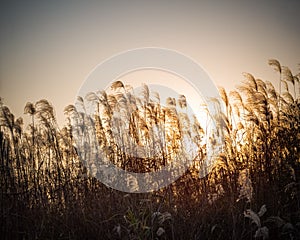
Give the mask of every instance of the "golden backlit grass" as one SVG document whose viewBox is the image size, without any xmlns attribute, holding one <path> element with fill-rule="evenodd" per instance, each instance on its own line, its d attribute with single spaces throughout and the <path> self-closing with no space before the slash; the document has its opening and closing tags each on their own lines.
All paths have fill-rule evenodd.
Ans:
<svg viewBox="0 0 300 240">
<path fill-rule="evenodd" d="M 46 100 L 26 104 L 24 113 L 31 115 L 31 123 L 24 129 L 22 118 L 16 119 L 2 101 L 0 108 L 0 175 L 1 235 L 3 239 L 184 239 L 300 239 L 300 223 L 300 125 L 299 74 L 294 76 L 289 69 L 275 60 L 270 60 L 269 64 L 278 72 L 280 81 L 278 93 L 270 82 L 260 80 L 247 73 L 244 81 L 237 90 L 230 93 L 220 89 L 225 110 L 222 116 L 222 130 L 225 142 L 224 148 L 210 174 L 203 178 L 199 178 L 199 167 L 206 154 L 202 139 L 205 133 L 203 126 L 184 115 L 185 99 L 181 95 L 177 101 L 170 98 L 166 106 L 162 106 L 158 99 L 151 99 L 150 91 L 145 85 L 141 99 L 129 93 L 121 82 L 114 83 L 115 96 L 102 92 L 89 94 L 84 98 L 78 98 L 82 110 L 89 103 L 95 104 L 97 111 L 93 116 L 89 117 L 70 104 L 65 108 L 68 125 L 59 128 L 55 120 L 53 106 Z M 156 170 L 169 163 L 176 154 L 181 154 L 182 136 L 188 136 L 198 147 L 193 166 L 174 183 L 163 189 L 154 192 L 141 194 L 127 194 L 108 188 L 88 174 L 94 169 L 85 168 L 80 160 L 74 139 L 83 132 L 85 127 L 88 133 L 93 129 L 97 142 L 85 139 L 89 144 L 96 144 L 109 160 L 124 169 L 137 172 L 144 172 Z M 128 148 L 134 153 L 136 144 L 144 147 L 143 160 L 126 155 L 122 149 Z M 112 130 L 116 128 L 121 132 L 126 130 L 124 124 L 127 120 L 129 129 L 123 139 L 117 139 Z M 122 121 L 114 116 L 115 111 L 121 113 Z M 78 121 L 78 129 L 74 129 L 74 121 Z M 153 126 L 160 126 L 155 132 Z"/>
</svg>

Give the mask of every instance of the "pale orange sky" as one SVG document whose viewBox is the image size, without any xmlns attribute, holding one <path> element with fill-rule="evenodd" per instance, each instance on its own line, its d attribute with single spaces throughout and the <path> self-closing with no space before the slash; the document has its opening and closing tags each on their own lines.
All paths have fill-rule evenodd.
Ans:
<svg viewBox="0 0 300 240">
<path fill-rule="evenodd" d="M 0 13 L 0 95 L 16 116 L 21 116 L 25 105 L 27 101 L 36 101 L 42 98 L 48 99 L 55 107 L 59 122 L 63 122 L 63 110 L 65 106 L 73 102 L 80 87 L 87 76 L 96 65 L 115 54 L 129 49 L 145 47 L 160 47 L 176 50 L 192 58 L 202 66 L 219 86 L 223 86 L 228 89 L 232 89 L 243 80 L 242 72 L 249 72 L 265 80 L 272 80 L 278 78 L 272 68 L 267 65 L 268 59 L 275 58 L 295 71 L 300 60 L 299 35 L 299 0 L 279 1 L 203 1 L 51 1 L 45 2 L 29 0 L 30 1 L 9 1 L 1 4 Z"/>
</svg>

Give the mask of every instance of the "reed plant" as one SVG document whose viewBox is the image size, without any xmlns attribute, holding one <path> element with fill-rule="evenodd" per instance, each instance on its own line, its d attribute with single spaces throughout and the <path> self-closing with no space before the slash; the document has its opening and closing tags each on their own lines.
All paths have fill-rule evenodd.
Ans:
<svg viewBox="0 0 300 240">
<path fill-rule="evenodd" d="M 185 96 L 181 95 L 178 99 L 168 98 L 165 104 L 161 103 L 160 96 L 144 85 L 140 94 L 135 94 L 133 90 L 119 81 L 112 84 L 110 91 L 95 92 L 79 97 L 76 105 L 70 105 L 65 108 L 66 126 L 59 127 L 56 121 L 54 107 L 45 99 L 25 105 L 24 113 L 30 115 L 30 123 L 25 127 L 22 118 L 16 118 L 1 99 L 0 104 L 0 233 L 2 239 L 300 239 L 300 125 L 299 74 L 294 75 L 289 68 L 272 59 L 268 62 L 279 74 L 278 92 L 271 82 L 261 80 L 248 73 L 244 73 L 244 80 L 236 90 L 228 93 L 220 87 L 220 93 L 225 111 L 220 115 L 221 123 L 218 127 L 224 135 L 224 149 L 217 157 L 217 161 L 207 176 L 199 178 L 201 166 L 207 154 L 204 140 L 206 127 L 200 125 L 198 121 L 187 114 L 187 104 Z M 136 172 L 147 172 L 156 171 L 169 164 L 177 157 L 192 156 L 192 165 L 177 181 L 162 189 L 147 193 L 124 193 L 110 188 L 97 180 L 97 162 L 84 163 L 83 159 L 97 159 L 97 152 L 108 161 L 125 170 Z M 184 152 L 185 138 L 197 149 L 193 154 Z M 91 108 L 96 110 L 88 113 Z"/>
</svg>

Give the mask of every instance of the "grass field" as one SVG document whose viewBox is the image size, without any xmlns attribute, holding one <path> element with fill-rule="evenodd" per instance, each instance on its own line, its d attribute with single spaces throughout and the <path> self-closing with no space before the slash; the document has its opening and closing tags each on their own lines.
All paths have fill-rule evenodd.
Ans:
<svg viewBox="0 0 300 240">
<path fill-rule="evenodd" d="M 206 156 L 204 137 L 206 128 L 184 114 L 185 102 L 183 95 L 176 100 L 170 98 L 164 108 L 159 101 L 151 99 L 149 89 L 145 85 L 142 97 L 138 98 L 127 92 L 121 82 L 116 82 L 113 86 L 118 94 L 110 95 L 104 92 L 94 93 L 79 99 L 81 110 L 91 103 L 98 107 L 95 115 L 89 116 L 79 111 L 78 106 L 68 105 L 65 110 L 67 122 L 66 126 L 59 127 L 55 119 L 53 106 L 46 100 L 26 104 L 24 113 L 32 117 L 29 126 L 24 126 L 22 118 L 16 119 L 7 106 L 1 100 L 0 109 L 0 234 L 2 239 L 237 239 L 300 239 L 300 123 L 299 74 L 293 75 L 288 67 L 282 66 L 275 60 L 270 60 L 269 64 L 278 72 L 278 92 L 271 83 L 257 79 L 252 74 L 245 74 L 245 79 L 237 90 L 229 93 L 220 88 L 220 92 L 225 109 L 220 118 L 220 129 L 224 138 L 224 147 L 210 173 L 203 178 L 199 178 L 199 168 Z M 83 148 L 76 147 L 76 140 L 81 136 L 83 144 L 95 145 L 107 160 L 126 170 L 136 172 L 148 172 L 157 170 L 169 163 L 177 156 L 182 156 L 182 142 L 185 135 L 197 148 L 197 154 L 193 157 L 194 163 L 177 181 L 162 189 L 147 193 L 127 193 L 108 188 L 94 177 L 101 173 L 88 167 L 96 164 L 85 165 L 80 157 Z M 137 145 L 143 146 L 144 151 L 142 159 L 124 154 L 124 149 L 129 148 L 132 153 Z M 119 140 L 112 130 L 125 131 L 124 123 L 128 123 L 129 131 Z M 94 133 L 94 139 L 88 138 L 85 133 Z M 122 118 L 115 118 L 115 112 L 120 113 Z M 152 130 L 154 124 L 159 127 L 156 131 Z"/>
</svg>

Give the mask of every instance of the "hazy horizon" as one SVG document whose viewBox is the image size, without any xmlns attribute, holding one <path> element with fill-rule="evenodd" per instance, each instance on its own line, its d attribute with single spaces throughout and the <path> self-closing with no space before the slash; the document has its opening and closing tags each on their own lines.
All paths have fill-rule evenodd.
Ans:
<svg viewBox="0 0 300 240">
<path fill-rule="evenodd" d="M 73 102 L 80 87 L 88 75 L 96 65 L 115 54 L 131 49 L 152 46 L 176 50 L 192 58 L 204 68 L 218 86 L 222 86 L 229 90 L 233 88 L 243 80 L 242 72 L 248 72 L 264 80 L 273 80 L 279 78 L 267 63 L 270 58 L 278 59 L 282 64 L 289 67 L 295 72 L 300 61 L 299 34 L 299 18 L 297 12 L 300 6 L 299 1 L 268 1 L 264 2 L 252 1 L 196 1 L 154 2 L 138 1 L 118 3 L 114 1 L 106 2 L 91 1 L 87 2 L 67 1 L 57 1 L 45 2 L 31 1 L 21 2 L 11 1 L 2 4 L 0 18 L 1 33 L 0 38 L 0 95 L 16 116 L 21 116 L 26 102 L 30 101 L 34 102 L 43 98 L 47 99 L 54 105 L 59 122 L 63 123 L 63 110 L 65 106 Z"/>
</svg>

